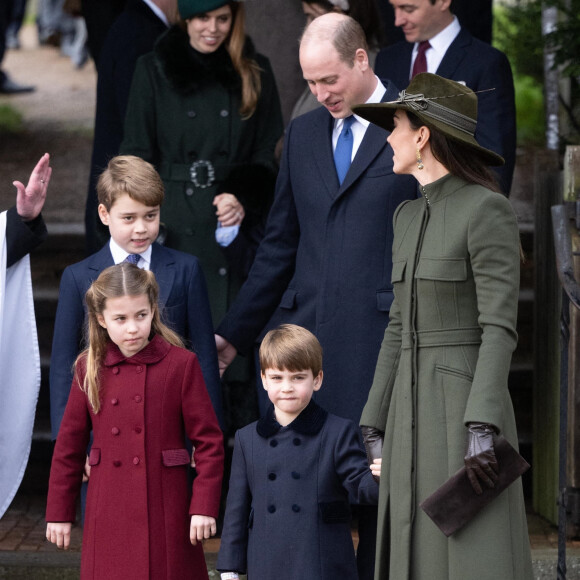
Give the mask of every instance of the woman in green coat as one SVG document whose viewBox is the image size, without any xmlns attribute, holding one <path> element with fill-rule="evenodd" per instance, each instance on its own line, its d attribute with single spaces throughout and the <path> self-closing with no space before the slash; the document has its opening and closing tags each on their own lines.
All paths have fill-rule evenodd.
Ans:
<svg viewBox="0 0 580 580">
<path fill-rule="evenodd" d="M 517 343 L 516 322 L 519 285 L 520 244 L 517 223 L 509 201 L 499 191 L 487 166 L 504 163 L 500 156 L 479 146 L 474 137 L 477 114 L 477 97 L 468 87 L 426 72 L 415 77 L 396 102 L 355 107 L 355 113 L 391 131 L 388 140 L 394 151 L 394 173 L 414 175 L 420 184 L 421 198 L 401 204 L 394 215 L 393 278 L 395 298 L 377 363 L 374 381 L 361 420 L 364 433 L 384 436 L 380 488 L 376 575 L 377 580 L 532 580 L 532 571 L 521 479 L 511 485 L 459 531 L 446 538 L 418 505 L 464 465 L 475 494 L 481 493 L 483 486 L 493 487 L 498 467 L 494 452 L 494 434 L 501 434 L 517 448 L 515 420 L 507 384 L 511 357 Z"/>
<path fill-rule="evenodd" d="M 250 39 L 245 36 L 243 3 L 224 0 L 179 0 L 178 7 L 186 26 L 174 26 L 158 40 L 154 50 L 139 60 L 134 75 L 126 117 L 121 153 L 137 155 L 154 164 L 160 173 L 166 188 L 165 200 L 161 210 L 161 220 L 166 228 L 166 245 L 195 255 L 200 259 L 206 277 L 214 324 L 220 321 L 240 287 L 252 261 L 272 197 L 277 169 L 274 160 L 274 148 L 283 128 L 279 98 L 269 60 L 255 52 Z"/>
</svg>

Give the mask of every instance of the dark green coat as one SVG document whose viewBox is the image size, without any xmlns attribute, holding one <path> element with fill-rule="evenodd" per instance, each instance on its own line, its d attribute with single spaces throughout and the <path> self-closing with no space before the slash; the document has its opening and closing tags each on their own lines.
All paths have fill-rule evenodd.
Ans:
<svg viewBox="0 0 580 580">
<path fill-rule="evenodd" d="M 516 322 L 519 287 L 519 232 L 513 211 L 506 197 L 449 175 L 421 189 L 424 198 L 402 203 L 394 216 L 393 268 L 392 275 L 395 297 L 390 313 L 390 320 L 380 351 L 374 381 L 360 423 L 385 431 L 379 503 L 379 522 L 377 542 L 377 580 L 532 580 L 532 571 L 521 479 L 515 482 L 462 529 L 447 539 L 418 505 L 463 466 L 467 437 L 466 423 L 473 421 L 493 424 L 517 448 L 515 420 L 507 382 L 512 353 L 517 343 Z"/>
<path fill-rule="evenodd" d="M 121 153 L 136 155 L 154 164 L 160 173 L 166 188 L 166 195 L 161 212 L 161 220 L 167 227 L 167 246 L 196 255 L 200 259 L 206 278 L 214 323 L 221 320 L 242 283 L 260 235 L 273 193 L 276 172 L 273 151 L 283 129 L 279 99 L 272 71 L 268 59 L 254 52 L 250 40 L 246 42 L 245 53 L 256 60 L 261 69 L 262 91 L 256 111 L 249 119 L 243 121 L 239 113 L 241 82 L 224 47 L 212 54 L 202 55 L 190 47 L 187 33 L 175 26 L 160 38 L 153 52 L 141 57 L 135 71 L 127 112 Z M 215 240 L 216 216 L 212 202 L 215 195 L 223 192 L 234 193 L 244 205 L 246 212 L 241 235 L 225 253 Z M 215 172 L 215 182 L 207 188 L 207 161 L 211 162 Z M 191 164 L 197 164 L 197 185 L 192 182 L 190 171 Z"/>
</svg>

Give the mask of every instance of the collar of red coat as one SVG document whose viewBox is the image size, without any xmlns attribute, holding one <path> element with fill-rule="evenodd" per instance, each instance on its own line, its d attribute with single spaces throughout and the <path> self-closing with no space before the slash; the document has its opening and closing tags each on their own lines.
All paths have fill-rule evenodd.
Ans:
<svg viewBox="0 0 580 580">
<path fill-rule="evenodd" d="M 154 335 L 150 342 L 140 351 L 131 357 L 127 357 L 121 352 L 116 344 L 110 342 L 107 350 L 105 354 L 103 362 L 105 366 L 113 366 L 125 361 L 130 364 L 151 364 L 156 363 L 163 359 L 169 352 L 171 345 L 158 335 Z"/>
<path fill-rule="evenodd" d="M 316 435 L 322 428 L 328 416 L 328 412 L 311 400 L 307 406 L 298 416 L 295 420 L 290 423 L 287 427 L 300 434 L 305 435 Z M 276 420 L 274 410 L 274 406 L 270 405 L 267 410 L 265 416 L 260 419 L 257 423 L 256 429 L 259 435 L 264 438 L 270 437 L 276 434 L 282 427 Z"/>
</svg>

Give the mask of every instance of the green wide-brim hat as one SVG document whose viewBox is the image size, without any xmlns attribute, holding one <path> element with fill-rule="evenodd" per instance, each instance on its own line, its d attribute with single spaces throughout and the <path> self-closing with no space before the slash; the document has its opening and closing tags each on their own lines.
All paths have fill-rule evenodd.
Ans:
<svg viewBox="0 0 580 580">
<path fill-rule="evenodd" d="M 208 12 L 219 8 L 227 4 L 229 4 L 230 0 L 179 0 L 178 3 L 179 14 L 184 21 L 196 15 Z"/>
<path fill-rule="evenodd" d="M 427 126 L 436 130 L 451 139 L 465 145 L 478 152 L 488 165 L 496 166 L 506 163 L 500 155 L 479 145 L 474 136 L 477 122 L 477 95 L 470 89 L 462 84 L 431 73 L 420 73 L 413 78 L 407 89 L 400 92 L 398 100 L 384 103 L 355 105 L 352 109 L 353 113 L 389 131 L 394 129 L 393 117 L 397 109 L 408 111 L 414 114 Z"/>
</svg>

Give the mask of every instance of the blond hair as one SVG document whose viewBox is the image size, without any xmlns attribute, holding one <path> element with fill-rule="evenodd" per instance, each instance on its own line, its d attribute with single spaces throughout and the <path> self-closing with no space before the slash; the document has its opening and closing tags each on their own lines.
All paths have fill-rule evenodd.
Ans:
<svg viewBox="0 0 580 580">
<path fill-rule="evenodd" d="M 88 311 L 87 340 L 88 347 L 77 357 L 74 367 L 75 377 L 79 383 L 81 388 L 87 395 L 90 404 L 95 414 L 99 412 L 101 404 L 100 399 L 100 379 L 99 375 L 104 355 L 111 340 L 106 329 L 99 324 L 98 318 L 106 308 L 106 303 L 108 299 L 126 296 L 147 296 L 153 313 L 151 328 L 151 334 L 158 334 L 172 345 L 183 346 L 181 338 L 161 321 L 158 304 L 159 288 L 152 271 L 148 271 L 126 262 L 104 269 L 87 291 L 85 297 Z M 79 378 L 79 364 L 82 360 L 85 370 L 85 375 L 81 385 Z"/>
<path fill-rule="evenodd" d="M 132 155 L 114 156 L 109 162 L 106 169 L 101 174 L 97 183 L 97 193 L 99 203 L 104 205 L 108 213 L 116 200 L 125 193 L 132 199 L 149 207 L 154 207 L 162 204 L 164 197 L 164 186 L 160 176 L 152 165 L 141 158 Z"/>
<path fill-rule="evenodd" d="M 268 369 L 287 370 L 293 372 L 297 372 L 310 369 L 315 377 L 322 371 L 322 348 L 317 338 L 309 331 L 303 327 L 291 324 L 283 324 L 267 333 L 262 342 L 259 351 L 259 358 L 262 375 Z"/>
</svg>

